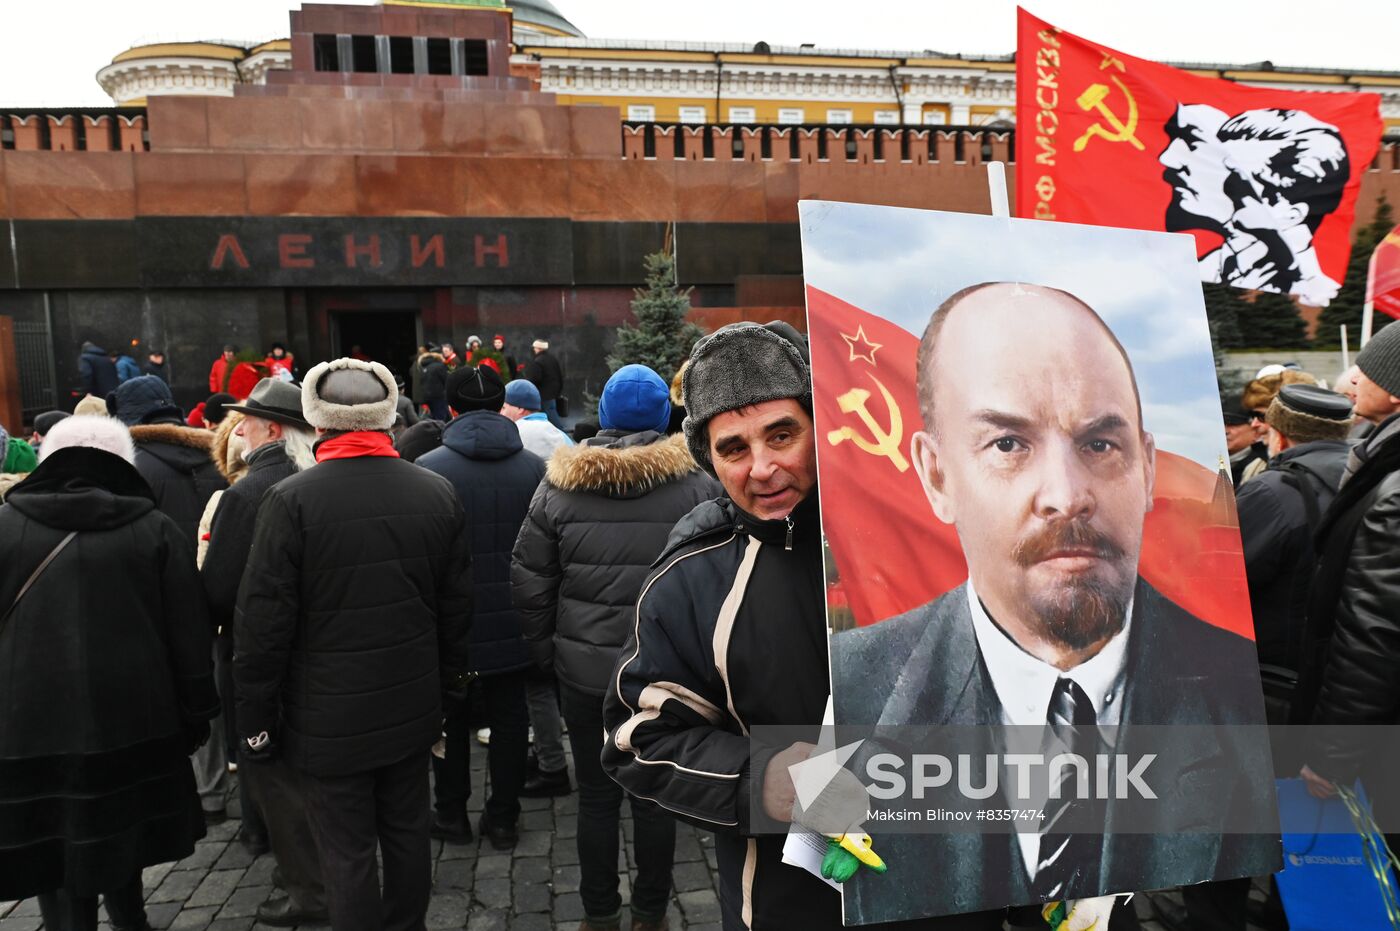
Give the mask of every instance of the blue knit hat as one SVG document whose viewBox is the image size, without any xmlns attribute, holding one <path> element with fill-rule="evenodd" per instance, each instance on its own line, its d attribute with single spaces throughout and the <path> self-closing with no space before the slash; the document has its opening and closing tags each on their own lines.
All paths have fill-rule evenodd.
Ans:
<svg viewBox="0 0 1400 931">
<path fill-rule="evenodd" d="M 600 426 L 604 429 L 618 430 L 630 432 L 653 431 L 664 434 L 669 424 L 671 408 L 668 386 L 655 371 L 643 365 L 631 364 L 617 370 L 604 386 L 598 409 Z"/>
<path fill-rule="evenodd" d="M 537 387 L 529 381 L 523 378 L 515 378 L 505 386 L 505 403 L 528 411 L 539 412 L 542 408 L 542 401 Z"/>
</svg>

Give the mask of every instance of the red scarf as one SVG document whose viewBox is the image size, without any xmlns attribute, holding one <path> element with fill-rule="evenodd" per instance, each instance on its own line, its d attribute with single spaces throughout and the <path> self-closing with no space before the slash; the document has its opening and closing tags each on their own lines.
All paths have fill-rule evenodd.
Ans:
<svg viewBox="0 0 1400 931">
<path fill-rule="evenodd" d="M 384 433 L 365 431 L 357 431 L 343 434 L 320 442 L 315 447 L 315 456 L 317 463 L 335 459 L 346 459 L 364 457 L 399 457 L 399 453 L 394 449 L 392 438 Z"/>
</svg>

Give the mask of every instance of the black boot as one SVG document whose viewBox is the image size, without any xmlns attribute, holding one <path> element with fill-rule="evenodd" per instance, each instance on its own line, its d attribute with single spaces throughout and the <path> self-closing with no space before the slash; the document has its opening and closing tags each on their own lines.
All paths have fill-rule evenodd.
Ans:
<svg viewBox="0 0 1400 931">
<path fill-rule="evenodd" d="M 520 797 L 531 798 L 543 798 L 564 796 L 569 794 L 573 791 L 567 768 L 555 772 L 541 770 L 527 779 L 520 792 Z"/>
</svg>

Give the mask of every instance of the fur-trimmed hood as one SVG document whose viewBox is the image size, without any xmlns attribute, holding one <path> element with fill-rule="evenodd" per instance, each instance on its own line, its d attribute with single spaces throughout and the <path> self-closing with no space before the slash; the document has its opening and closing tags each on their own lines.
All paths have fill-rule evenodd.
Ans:
<svg viewBox="0 0 1400 931">
<path fill-rule="evenodd" d="M 699 469 L 682 435 L 666 436 L 650 431 L 611 438 L 600 435 L 604 442 L 558 448 L 547 463 L 546 480 L 560 490 L 598 492 L 620 497 L 642 495 L 658 486 L 681 478 Z"/>
<path fill-rule="evenodd" d="M 246 447 L 242 438 L 234 434 L 235 429 L 244 416 L 241 412 L 234 411 L 228 413 L 215 429 L 210 450 L 211 459 L 230 486 L 241 478 L 247 470 L 247 464 L 242 456 Z"/>
<path fill-rule="evenodd" d="M 302 408 L 307 422 L 320 430 L 345 432 L 390 430 L 396 420 L 398 393 L 396 382 L 391 372 L 383 364 L 348 358 L 341 358 L 318 364 L 307 373 L 302 385 Z"/>
<path fill-rule="evenodd" d="M 151 443 L 166 443 L 171 445 L 187 447 L 208 452 L 212 449 L 215 434 L 205 429 L 169 424 L 132 425 L 129 429 L 133 441 L 139 445 Z"/>
</svg>

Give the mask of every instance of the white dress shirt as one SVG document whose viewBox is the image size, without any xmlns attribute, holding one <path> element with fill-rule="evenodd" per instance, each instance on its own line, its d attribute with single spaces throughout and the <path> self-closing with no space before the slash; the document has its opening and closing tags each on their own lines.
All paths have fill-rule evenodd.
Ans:
<svg viewBox="0 0 1400 931">
<path fill-rule="evenodd" d="M 1112 727 L 1120 723 L 1128 636 L 1132 615 L 1132 601 L 1128 604 L 1122 629 L 1094 656 L 1070 670 L 1063 671 L 1026 652 L 989 617 L 969 577 L 966 589 L 973 626 L 980 653 L 987 667 L 1001 711 L 1002 723 L 1009 725 L 1043 727 L 1047 723 L 1050 700 L 1058 678 L 1070 679 L 1083 690 L 1093 704 L 1099 727 Z M 1022 829 L 1017 835 L 1027 875 L 1033 881 L 1039 862 L 1040 835 L 1034 822 L 1017 822 Z"/>
</svg>

